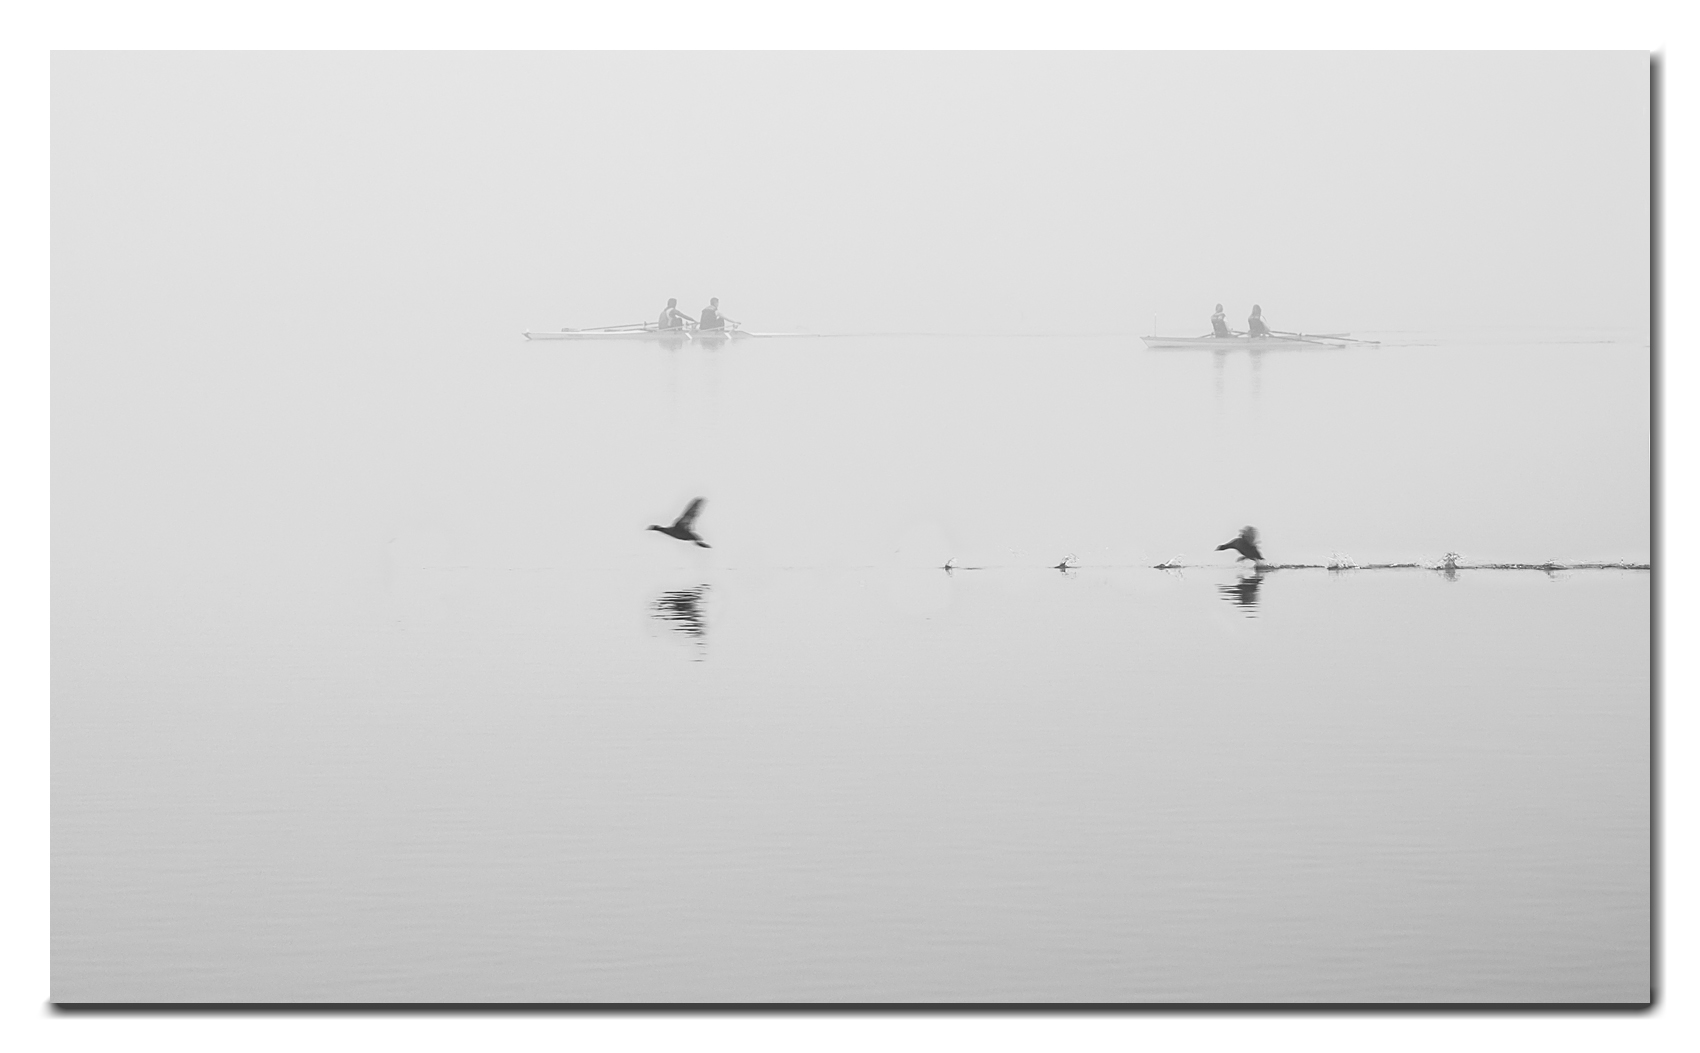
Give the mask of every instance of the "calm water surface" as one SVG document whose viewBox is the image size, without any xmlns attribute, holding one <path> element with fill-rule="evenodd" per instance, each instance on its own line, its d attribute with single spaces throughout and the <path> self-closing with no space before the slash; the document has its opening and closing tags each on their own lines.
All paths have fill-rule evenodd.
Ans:
<svg viewBox="0 0 1700 1053">
<path fill-rule="evenodd" d="M 1636 572 L 1239 571 L 1213 546 L 1254 522 L 1272 560 L 1647 560 L 1648 374 L 1645 342 L 1586 333 L 1515 344 L 1490 334 L 1404 335 L 1408 347 L 1252 356 L 1145 351 L 1127 338 L 853 338 L 751 342 L 720 350 L 378 334 L 330 346 L 259 337 L 242 362 L 192 338 L 116 358 L 109 347 L 55 348 L 54 999 L 61 1001 L 830 1001 L 1645 1001 L 1648 989 L 1649 577 Z M 705 551 L 644 532 L 702 493 Z"/>
</svg>

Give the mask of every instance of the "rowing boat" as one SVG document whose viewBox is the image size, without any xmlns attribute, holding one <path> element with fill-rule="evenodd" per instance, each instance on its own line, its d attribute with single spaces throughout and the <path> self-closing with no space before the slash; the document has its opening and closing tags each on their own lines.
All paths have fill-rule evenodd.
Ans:
<svg viewBox="0 0 1700 1053">
<path fill-rule="evenodd" d="M 1215 336 L 1185 337 L 1149 336 L 1141 338 L 1147 347 L 1153 349 L 1195 349 L 1228 350 L 1242 349 L 1255 351 L 1339 348 L 1373 342 L 1352 339 L 1341 334 L 1326 334 L 1311 336 L 1297 334 L 1263 337 L 1219 337 Z"/>
<path fill-rule="evenodd" d="M 541 331 L 525 331 L 522 335 L 528 340 L 579 340 L 644 339 L 684 343 L 692 341 L 708 343 L 760 336 L 778 335 L 747 332 L 737 328 L 711 329 L 660 329 L 654 326 L 612 329 Z"/>
</svg>

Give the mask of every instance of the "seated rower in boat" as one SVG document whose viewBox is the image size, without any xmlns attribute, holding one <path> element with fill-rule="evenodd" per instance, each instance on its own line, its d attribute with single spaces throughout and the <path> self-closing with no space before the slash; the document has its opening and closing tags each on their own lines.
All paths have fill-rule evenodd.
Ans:
<svg viewBox="0 0 1700 1053">
<path fill-rule="evenodd" d="M 703 331 L 712 330 L 721 331 L 726 328 L 727 320 L 720 314 L 718 297 L 710 299 L 710 304 L 703 309 L 698 326 L 699 330 Z"/>
<path fill-rule="evenodd" d="M 1214 337 L 1223 338 L 1230 338 L 1235 336 L 1226 323 L 1223 305 L 1219 303 L 1215 307 L 1215 311 L 1211 318 Z"/>
<path fill-rule="evenodd" d="M 1273 335 L 1262 317 L 1260 305 L 1254 305 L 1248 321 L 1248 335 L 1252 337 L 1267 337 Z"/>
<path fill-rule="evenodd" d="M 691 323 L 689 317 L 677 309 L 677 298 L 670 298 L 667 303 L 667 307 L 661 313 L 658 319 L 658 328 L 662 330 L 677 330 L 687 328 Z"/>
</svg>

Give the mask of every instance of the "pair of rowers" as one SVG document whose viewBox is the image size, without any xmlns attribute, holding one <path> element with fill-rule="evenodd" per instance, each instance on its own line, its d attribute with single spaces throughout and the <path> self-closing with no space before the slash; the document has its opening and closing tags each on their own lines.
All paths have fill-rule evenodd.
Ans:
<svg viewBox="0 0 1700 1053">
<path fill-rule="evenodd" d="M 1260 305 L 1254 305 L 1247 323 L 1248 329 L 1244 335 L 1252 337 L 1265 337 L 1273 335 L 1262 317 Z M 1211 318 L 1213 336 L 1220 338 L 1230 338 L 1242 335 L 1234 332 L 1227 326 L 1223 305 L 1219 303 L 1215 307 L 1215 311 Z"/>
<path fill-rule="evenodd" d="M 710 305 L 704 308 L 699 321 L 693 322 L 688 315 L 677 309 L 677 298 L 670 298 L 665 308 L 658 318 L 658 327 L 663 330 L 670 330 L 694 328 L 701 330 L 720 330 L 725 328 L 729 322 L 734 325 L 739 323 L 724 317 L 720 312 L 718 297 L 710 299 Z"/>
</svg>

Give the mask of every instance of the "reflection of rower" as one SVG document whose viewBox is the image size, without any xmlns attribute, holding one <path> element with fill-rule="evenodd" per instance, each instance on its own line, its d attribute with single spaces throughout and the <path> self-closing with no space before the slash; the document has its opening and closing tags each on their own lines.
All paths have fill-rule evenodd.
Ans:
<svg viewBox="0 0 1700 1053">
<path fill-rule="evenodd" d="M 1222 304 L 1218 303 L 1215 307 L 1215 313 L 1210 317 L 1213 330 L 1213 336 L 1220 338 L 1230 338 L 1235 335 L 1228 326 L 1226 322 L 1224 309 Z"/>
<path fill-rule="evenodd" d="M 667 306 L 658 318 L 658 328 L 665 330 L 673 330 L 687 328 L 691 323 L 689 317 L 677 309 L 677 298 L 669 298 Z"/>
<path fill-rule="evenodd" d="M 1260 306 L 1255 304 L 1248 320 L 1248 335 L 1254 337 L 1266 337 L 1272 335 L 1262 316 Z"/>
<path fill-rule="evenodd" d="M 703 309 L 699 323 L 699 330 L 724 330 L 729 324 L 735 326 L 739 324 L 734 320 L 727 319 L 720 313 L 718 297 L 713 297 L 710 301 L 709 306 Z"/>
</svg>

